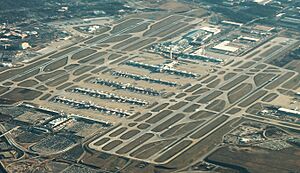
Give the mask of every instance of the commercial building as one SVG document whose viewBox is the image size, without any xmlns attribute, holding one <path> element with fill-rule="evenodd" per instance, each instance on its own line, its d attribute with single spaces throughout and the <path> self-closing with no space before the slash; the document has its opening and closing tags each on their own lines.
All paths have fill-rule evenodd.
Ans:
<svg viewBox="0 0 300 173">
<path fill-rule="evenodd" d="M 219 50 L 227 52 L 233 53 L 239 50 L 239 48 L 237 47 L 232 46 L 228 45 L 232 42 L 228 41 L 224 41 L 222 42 L 217 45 L 213 47 L 213 49 L 218 50 Z"/>
<path fill-rule="evenodd" d="M 293 110 L 285 108 L 280 108 L 279 107 L 278 112 L 290 115 L 290 116 L 294 116 L 300 118 L 300 111 Z"/>
</svg>

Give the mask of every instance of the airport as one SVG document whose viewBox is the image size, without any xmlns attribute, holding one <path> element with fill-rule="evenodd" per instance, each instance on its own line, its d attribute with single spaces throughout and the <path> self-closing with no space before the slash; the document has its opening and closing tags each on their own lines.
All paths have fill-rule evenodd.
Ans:
<svg viewBox="0 0 300 173">
<path fill-rule="evenodd" d="M 286 56 L 300 47 L 299 37 L 289 37 L 285 29 L 254 23 L 239 23 L 225 19 L 216 25 L 208 21 L 210 15 L 204 12 L 202 17 L 194 17 L 187 12 L 179 13 L 160 12 L 148 12 L 143 15 L 131 14 L 119 19 L 98 19 L 74 25 L 62 24 L 59 26 L 76 34 L 81 39 L 76 42 L 25 62 L 23 66 L 15 68 L 8 68 L 0 71 L 0 111 L 5 117 L 3 121 L 7 127 L 12 124 L 18 128 L 7 130 L 7 136 L 17 149 L 9 149 L 15 152 L 8 157 L 19 158 L 18 153 L 24 157 L 28 153 L 50 158 L 60 156 L 58 160 L 68 160 L 72 163 L 72 169 L 80 164 L 113 172 L 131 162 L 139 166 L 129 166 L 132 172 L 152 172 L 147 169 L 165 172 L 172 170 L 197 170 L 201 167 L 207 169 L 215 169 L 216 163 L 226 160 L 222 152 L 231 157 L 235 157 L 234 151 L 225 147 L 260 147 L 274 152 L 288 148 L 299 138 L 296 132 L 300 130 L 299 119 L 298 100 L 300 81 L 298 71 L 273 65 L 277 59 Z M 15 139 L 13 133 L 25 135 Z M 237 150 L 237 156 L 245 150 Z M 292 168 L 298 163 L 290 162 Z M 107 167 L 114 165 L 113 171 Z M 291 154 L 291 158 L 296 158 L 295 154 Z M 6 102 L 13 106 L 6 107 Z M 26 134 L 24 129 L 31 129 Z M 234 159 L 235 163 L 240 164 L 238 160 Z"/>
</svg>

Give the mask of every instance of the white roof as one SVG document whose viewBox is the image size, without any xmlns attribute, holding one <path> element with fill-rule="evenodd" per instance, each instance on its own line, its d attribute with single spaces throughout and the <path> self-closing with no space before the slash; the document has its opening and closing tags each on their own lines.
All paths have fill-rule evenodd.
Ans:
<svg viewBox="0 0 300 173">
<path fill-rule="evenodd" d="M 241 39 L 252 41 L 257 42 L 261 39 L 251 37 L 243 36 L 241 36 L 240 39 Z"/>
<path fill-rule="evenodd" d="M 224 41 L 219 44 L 213 47 L 214 49 L 230 52 L 235 52 L 239 50 L 239 49 L 240 48 L 227 45 L 231 42 L 229 41 Z"/>
<path fill-rule="evenodd" d="M 254 2 L 264 5 L 271 2 L 273 0 L 253 0 Z"/>
<path fill-rule="evenodd" d="M 278 110 L 283 112 L 290 113 L 297 115 L 300 115 L 300 112 L 295 110 L 288 109 L 284 108 L 279 108 Z"/>
<path fill-rule="evenodd" d="M 244 24 L 230 21 L 224 21 L 226 20 L 222 21 L 222 23 L 227 24 L 239 26 L 242 26 Z"/>
<path fill-rule="evenodd" d="M 221 29 L 213 27 L 205 26 L 204 26 L 200 28 L 202 30 L 213 33 L 214 35 L 220 33 L 221 31 Z"/>
</svg>

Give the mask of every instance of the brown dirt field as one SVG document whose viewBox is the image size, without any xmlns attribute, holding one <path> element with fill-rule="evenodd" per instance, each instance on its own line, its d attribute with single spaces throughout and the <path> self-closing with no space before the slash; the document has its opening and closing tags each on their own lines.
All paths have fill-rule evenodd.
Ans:
<svg viewBox="0 0 300 173">
<path fill-rule="evenodd" d="M 125 35 L 119 35 L 111 37 L 106 40 L 105 40 L 101 43 L 114 43 L 123 41 L 131 37 L 133 35 L 127 35 L 129 34 Z"/>
<path fill-rule="evenodd" d="M 34 90 L 27 89 L 21 88 L 16 88 L 11 91 L 1 96 L 1 99 L 5 99 L 14 101 L 19 102 L 17 101 L 22 101 L 27 100 L 25 101 L 30 101 L 35 99 L 41 95 L 42 95 L 42 92 Z"/>
<path fill-rule="evenodd" d="M 171 16 L 169 17 L 164 19 L 150 26 L 150 29 L 146 31 L 143 35 L 144 36 L 148 36 L 156 32 L 163 27 L 168 26 L 166 25 L 170 25 L 174 22 L 177 22 L 185 17 L 181 16 Z"/>
<path fill-rule="evenodd" d="M 210 77 L 203 81 L 201 82 L 205 84 L 206 84 L 211 82 L 217 78 L 219 76 L 215 75 L 214 76 L 210 76 Z"/>
<path fill-rule="evenodd" d="M 145 120 L 149 118 L 152 114 L 153 113 L 145 113 L 145 114 L 141 116 L 134 120 L 136 122 L 144 121 Z"/>
<path fill-rule="evenodd" d="M 114 53 L 108 56 L 110 57 L 106 58 L 109 60 L 114 60 L 122 56 L 123 55 L 118 54 L 114 54 Z"/>
<path fill-rule="evenodd" d="M 226 102 L 224 100 L 218 99 L 216 100 L 215 100 L 207 106 L 204 108 L 206 109 L 218 112 L 220 112 L 225 108 L 226 104 Z"/>
<path fill-rule="evenodd" d="M 187 108 L 183 110 L 183 112 L 190 113 L 195 111 L 201 106 L 197 104 L 193 104 Z"/>
<path fill-rule="evenodd" d="M 259 55 L 262 57 L 266 57 L 271 54 L 275 51 L 283 47 L 284 46 L 278 45 L 276 45 L 270 48 L 264 52 Z M 269 59 L 272 60 L 272 59 L 273 58 Z"/>
<path fill-rule="evenodd" d="M 13 82 L 8 82 L 10 81 L 3 83 L 3 86 L 10 86 L 14 84 Z"/>
<path fill-rule="evenodd" d="M 71 75 L 67 74 L 65 75 L 64 75 L 60 77 L 46 83 L 47 87 L 48 86 L 54 87 L 64 83 L 68 81 L 69 80 L 69 76 Z"/>
<path fill-rule="evenodd" d="M 110 65 L 115 64 L 122 63 L 120 62 L 124 61 L 130 57 L 126 56 L 125 57 L 121 57 L 112 62 L 109 63 Z"/>
<path fill-rule="evenodd" d="M 114 132 L 109 135 L 111 137 L 115 137 L 121 134 L 127 130 L 127 128 L 126 127 L 122 127 L 118 129 L 114 131 Z"/>
<path fill-rule="evenodd" d="M 128 39 L 113 46 L 112 49 L 117 49 L 117 50 L 129 44 L 134 42 L 135 41 L 139 39 L 139 37 L 132 37 Z"/>
<path fill-rule="evenodd" d="M 160 43 L 162 41 L 166 41 L 170 39 L 172 39 L 181 35 L 182 34 L 187 32 L 194 28 L 195 28 L 196 25 L 190 25 L 185 27 L 184 27 L 181 29 L 167 36 L 160 40 L 159 39 Z"/>
<path fill-rule="evenodd" d="M 182 102 L 179 102 L 175 104 L 170 106 L 169 109 L 173 110 L 177 110 L 188 104 L 188 102 L 180 101 Z"/>
<path fill-rule="evenodd" d="M 105 60 L 105 58 L 100 58 L 95 61 L 90 62 L 91 65 L 97 64 L 100 65 L 104 64 Z M 101 67 L 100 66 L 100 68 L 101 68 Z"/>
<path fill-rule="evenodd" d="M 131 130 L 129 131 L 128 131 L 121 136 L 120 135 L 120 139 L 125 140 L 127 140 L 131 138 L 141 132 L 138 130 Z"/>
<path fill-rule="evenodd" d="M 198 18 L 201 18 L 207 15 L 207 10 L 202 8 L 198 8 L 198 6 L 196 10 L 195 8 L 193 11 L 186 12 L 185 15 Z"/>
<path fill-rule="evenodd" d="M 66 73 L 66 71 L 62 70 L 58 70 L 50 73 L 42 74 L 34 77 L 37 79 L 42 82 L 54 77 L 63 73 Z"/>
<path fill-rule="evenodd" d="M 107 144 L 103 147 L 101 148 L 105 151 L 109 151 L 113 149 L 123 143 L 123 142 L 119 140 L 115 140 L 113 141 L 112 141 Z"/>
<path fill-rule="evenodd" d="M 46 100 L 51 97 L 51 94 L 48 93 L 44 95 L 39 99 L 42 100 Z"/>
<path fill-rule="evenodd" d="M 284 68 L 295 71 L 299 73 L 300 73 L 300 67 L 299 69 L 300 64 L 300 60 L 293 60 L 285 66 L 284 67 Z"/>
<path fill-rule="evenodd" d="M 188 94 L 184 93 L 180 93 L 176 95 L 175 98 L 178 98 L 176 99 L 184 97 Z"/>
<path fill-rule="evenodd" d="M 172 125 L 177 123 L 179 121 L 185 117 L 185 115 L 181 113 L 179 113 L 165 121 L 159 125 L 157 126 L 153 129 L 151 130 L 154 132 L 160 132 L 167 129 Z"/>
<path fill-rule="evenodd" d="M 95 143 L 93 144 L 96 146 L 100 146 L 104 144 L 110 140 L 110 138 L 103 138 L 99 140 Z"/>
<path fill-rule="evenodd" d="M 192 93 L 192 95 L 197 95 L 205 93 L 211 90 L 207 88 L 202 88 Z"/>
<path fill-rule="evenodd" d="M 206 86 L 210 88 L 215 88 L 216 87 L 221 83 L 221 79 L 217 79 L 213 81 Z"/>
<path fill-rule="evenodd" d="M 168 106 L 170 104 L 168 103 L 164 103 L 160 105 L 151 110 L 151 112 L 158 112 L 162 110 Z"/>
<path fill-rule="evenodd" d="M 66 66 L 63 68 L 66 70 L 71 70 L 79 66 L 81 64 L 71 64 Z"/>
<path fill-rule="evenodd" d="M 99 36 L 97 36 L 83 43 L 88 44 L 92 44 L 98 41 L 103 40 L 103 39 L 108 37 L 110 35 L 108 34 L 103 34 Z"/>
<path fill-rule="evenodd" d="M 213 100 L 219 96 L 223 94 L 223 92 L 219 91 L 213 91 L 212 93 L 203 98 L 198 101 L 198 103 L 202 103 L 205 104 Z"/>
<path fill-rule="evenodd" d="M 134 140 L 125 146 L 120 149 L 115 153 L 120 154 L 124 154 L 129 152 L 133 150 L 134 149 L 135 149 L 139 146 L 143 144 L 148 140 L 154 136 L 155 135 L 151 133 L 147 133 Z"/>
<path fill-rule="evenodd" d="M 156 34 L 150 36 L 160 37 L 164 37 L 182 28 L 183 27 L 187 26 L 188 24 L 184 22 L 179 22 L 174 26 L 170 26 L 170 28 L 163 30 L 163 31 Z"/>
<path fill-rule="evenodd" d="M 114 26 L 110 33 L 115 34 L 113 33 L 117 33 L 127 28 L 137 24 L 138 23 L 142 22 L 144 20 L 142 19 L 129 19 L 121 23 L 116 25 L 117 26 Z"/>
<path fill-rule="evenodd" d="M 148 45 L 149 44 L 154 43 L 152 42 L 156 41 L 156 38 L 148 38 L 150 39 L 145 39 L 133 44 L 134 45 L 131 45 L 128 47 L 122 50 L 126 51 L 131 51 L 139 49 L 144 47 Z"/>
<path fill-rule="evenodd" d="M 50 72 L 56 70 L 61 67 L 62 67 L 66 65 L 68 61 L 68 57 L 66 57 L 62 59 L 54 62 L 48 65 L 44 68 L 44 72 Z"/>
<path fill-rule="evenodd" d="M 78 76 L 83 74 L 95 68 L 95 66 L 83 66 L 79 68 L 73 72 L 73 75 Z"/>
<path fill-rule="evenodd" d="M 281 70 L 277 69 L 265 69 L 267 70 L 263 70 L 263 72 L 268 73 L 281 73 Z"/>
<path fill-rule="evenodd" d="M 168 151 L 163 154 L 154 161 L 158 162 L 164 162 L 170 159 L 171 158 L 179 152 L 186 148 L 192 144 L 192 141 L 188 140 L 184 140 L 182 141 L 178 144 L 169 149 Z"/>
<path fill-rule="evenodd" d="M 217 114 L 216 113 L 207 111 L 205 110 L 201 110 L 193 114 L 189 117 L 190 119 L 195 120 L 210 118 L 215 117 L 213 116 Z"/>
<path fill-rule="evenodd" d="M 187 23 L 194 21 L 196 19 L 194 18 L 190 17 L 192 18 L 187 18 L 183 21 L 185 22 L 189 22 Z"/>
<path fill-rule="evenodd" d="M 239 68 L 246 69 L 250 67 L 256 63 L 257 62 L 250 61 L 248 62 L 246 62 L 237 68 Z"/>
<path fill-rule="evenodd" d="M 276 93 L 271 93 L 267 95 L 261 100 L 264 102 L 270 102 L 277 98 L 279 95 Z"/>
<path fill-rule="evenodd" d="M 228 83 L 219 89 L 224 90 L 228 90 L 239 84 L 245 80 L 249 78 L 249 76 L 243 75 L 241 76 L 240 76 L 235 79 L 229 83 Z"/>
<path fill-rule="evenodd" d="M 251 74 L 252 73 L 256 73 L 260 71 L 261 70 L 255 69 L 250 69 Z"/>
<path fill-rule="evenodd" d="M 139 112 L 137 112 L 132 115 L 126 118 L 129 119 L 130 119 L 130 120 L 135 118 L 141 115 L 141 113 Z M 92 78 L 86 80 L 85 82 L 91 81 L 90 80 L 94 77 L 90 77 Z"/>
<path fill-rule="evenodd" d="M 0 95 L 1 95 L 9 90 L 9 87 L 6 87 L 0 86 Z"/>
<path fill-rule="evenodd" d="M 249 97 L 239 104 L 239 106 L 244 107 L 246 107 L 253 103 L 264 96 L 266 93 L 267 95 L 267 91 L 263 90 L 261 90 L 257 92 Z"/>
<path fill-rule="evenodd" d="M 204 120 L 200 120 L 202 121 L 196 121 L 185 123 L 175 125 L 170 128 L 161 134 L 161 137 L 164 138 L 168 138 L 173 137 L 180 136 L 189 132 L 190 132 L 200 125 L 203 124 Z"/>
<path fill-rule="evenodd" d="M 282 85 L 283 88 L 288 89 L 296 89 L 300 87 L 300 74 L 298 74 L 298 75 L 291 79 L 287 82 Z"/>
<path fill-rule="evenodd" d="M 242 69 L 233 69 L 234 72 L 242 72 L 244 70 Z"/>
<path fill-rule="evenodd" d="M 166 140 L 153 142 L 146 144 L 142 146 L 138 149 L 131 153 L 130 156 L 135 157 L 141 159 L 147 159 L 158 152 L 163 149 L 169 145 L 176 140 L 172 139 L 170 140 Z"/>
<path fill-rule="evenodd" d="M 190 6 L 187 4 L 179 2 L 172 0 L 170 0 L 165 3 L 159 6 L 160 9 L 174 12 L 175 13 L 180 13 L 191 10 Z"/>
<path fill-rule="evenodd" d="M 246 170 L 249 172 L 261 173 L 272 172 L 284 173 L 297 172 L 299 169 L 300 162 L 298 158 L 299 158 L 300 149 L 294 147 L 278 151 L 274 151 L 256 148 L 253 147 L 249 148 L 234 148 L 224 147 L 217 150 L 210 155 L 206 159 L 207 161 L 212 163 L 221 165 L 226 167 L 237 168 L 241 171 Z"/>
<path fill-rule="evenodd" d="M 152 124 L 153 124 L 161 120 L 171 114 L 173 111 L 169 110 L 164 110 L 160 112 L 154 116 L 153 116 L 145 122 Z"/>
<path fill-rule="evenodd" d="M 129 123 L 128 125 L 129 127 L 133 127 L 138 124 L 136 123 Z"/>
<path fill-rule="evenodd" d="M 40 69 L 37 69 L 31 72 L 21 76 L 21 77 L 16 78 L 12 81 L 16 82 L 19 82 L 27 79 L 36 75 L 40 72 Z"/>
<path fill-rule="evenodd" d="M 138 125 L 137 128 L 141 129 L 142 130 L 149 128 L 151 126 L 148 124 L 142 123 Z"/>
<path fill-rule="evenodd" d="M 35 88 L 42 91 L 45 91 L 49 89 L 45 86 L 43 85 L 42 85 L 39 86 Z"/>
<path fill-rule="evenodd" d="M 291 72 L 289 72 L 285 73 L 284 75 L 282 75 L 278 78 L 266 86 L 265 88 L 270 90 L 273 89 L 274 89 L 286 81 L 292 77 L 295 73 Z"/>
<path fill-rule="evenodd" d="M 269 80 L 276 76 L 275 74 L 265 73 L 260 73 L 255 76 L 254 77 L 254 81 L 256 85 L 256 86 L 260 86 L 265 83 Z"/>
<path fill-rule="evenodd" d="M 199 97 L 201 96 L 199 95 L 193 95 L 195 96 L 190 96 L 185 98 L 184 100 L 189 101 L 189 102 L 193 101 Z"/>
<path fill-rule="evenodd" d="M 225 81 L 230 79 L 236 75 L 236 73 L 230 73 L 232 72 L 228 73 L 224 75 L 224 79 Z"/>
<path fill-rule="evenodd" d="M 89 56 L 88 57 L 83 59 L 77 62 L 79 63 L 83 64 L 81 63 L 86 63 L 92 60 L 99 59 L 99 58 L 102 59 L 101 57 L 105 55 L 106 54 L 108 53 L 106 52 L 98 52 L 94 54 Z"/>
<path fill-rule="evenodd" d="M 119 168 L 124 168 L 132 164 L 128 164 L 129 159 L 123 158 L 125 157 L 120 157 L 108 154 L 103 152 L 98 152 L 100 153 L 95 153 L 92 155 L 89 153 L 85 153 L 82 158 L 82 163 L 85 165 L 98 168 L 101 170 L 105 170 L 109 172 L 117 172 Z M 89 172 L 98 172 L 96 171 L 88 171 Z M 82 172 L 86 172 L 86 171 L 82 171 Z M 133 163 L 135 163 L 134 160 Z M 71 172 L 73 172 L 72 170 Z"/>
<path fill-rule="evenodd" d="M 233 108 L 231 109 L 225 113 L 230 114 L 232 115 L 237 113 L 241 111 L 241 109 L 239 108 Z"/>
<path fill-rule="evenodd" d="M 248 55 L 247 55 L 245 59 L 247 59 L 251 58 L 261 52 L 261 50 L 258 50 L 254 52 Z M 249 53 L 250 53 L 250 52 L 249 51 Z"/>
<path fill-rule="evenodd" d="M 110 30 L 111 28 L 107 26 L 103 27 L 101 29 L 97 30 L 95 34 L 99 35 L 104 33 Z"/>
<path fill-rule="evenodd" d="M 178 88 L 182 90 L 189 88 L 187 87 L 193 86 L 189 83 L 185 84 L 180 87 Z"/>
<path fill-rule="evenodd" d="M 258 61 L 262 60 L 262 58 L 260 57 L 255 57 L 257 58 L 253 58 L 253 60 Z"/>
<path fill-rule="evenodd" d="M 96 50 L 90 49 L 86 49 L 82 50 L 73 54 L 71 58 L 73 60 L 78 60 L 90 55 L 97 52 Z"/>
<path fill-rule="evenodd" d="M 206 134 L 210 132 L 225 121 L 230 117 L 223 115 L 219 117 L 217 117 L 219 118 L 215 120 L 203 128 L 197 131 L 197 132 L 190 136 L 193 139 L 197 139 L 202 137 Z"/>
<path fill-rule="evenodd" d="M 64 56 L 69 53 L 74 51 L 80 48 L 81 47 L 76 46 L 75 47 L 71 47 L 65 50 L 59 52 L 53 55 L 49 56 L 49 59 L 54 59 L 59 57 Z"/>
<path fill-rule="evenodd" d="M 26 80 L 26 81 L 19 83 L 18 86 L 25 87 L 32 87 L 38 84 L 39 83 L 35 80 Z"/>
<path fill-rule="evenodd" d="M 276 90 L 281 94 L 292 97 L 296 95 L 295 94 L 294 92 L 290 90 L 282 89 L 281 88 Z"/>
<path fill-rule="evenodd" d="M 192 86 L 184 91 L 185 92 L 193 92 L 203 86 L 201 84 L 197 84 L 193 86 Z"/>
<path fill-rule="evenodd" d="M 73 83 L 72 82 L 68 82 L 66 83 L 61 85 L 56 88 L 58 90 L 62 90 L 73 85 Z"/>
<path fill-rule="evenodd" d="M 91 74 L 85 74 L 73 80 L 73 82 L 79 82 L 91 76 Z"/>
<path fill-rule="evenodd" d="M 226 73 L 226 71 L 220 71 L 216 74 L 221 75 L 222 75 Z"/>
<path fill-rule="evenodd" d="M 149 23 L 144 23 L 136 27 L 125 32 L 123 33 L 136 33 L 144 31 L 147 29 L 149 28 L 147 27 L 151 24 Z"/>
<path fill-rule="evenodd" d="M 235 67 L 241 64 L 242 64 L 243 61 L 239 61 L 235 62 L 235 63 L 231 65 L 231 67 Z"/>
<path fill-rule="evenodd" d="M 29 70 L 41 65 L 42 64 L 46 63 L 47 62 L 51 60 L 47 59 L 45 60 L 41 60 L 34 63 L 25 67 L 24 67 L 17 69 L 8 70 L 0 74 L 0 80 L 1 82 L 10 78 L 19 74 L 24 74 L 25 71 Z"/>
<path fill-rule="evenodd" d="M 256 66 L 255 65 L 255 69 L 257 69 L 261 70 L 267 67 L 268 66 L 264 64 L 260 64 Z"/>
<path fill-rule="evenodd" d="M 263 109 L 263 104 L 261 103 L 256 103 L 252 105 L 246 110 L 247 113 L 255 115 Z"/>
<path fill-rule="evenodd" d="M 242 84 L 238 86 L 230 91 L 229 91 L 227 96 L 228 98 L 230 104 L 231 102 L 231 104 L 235 102 L 244 96 L 251 92 L 252 88 L 253 90 L 252 84 L 248 83 L 242 83 Z"/>
</svg>

